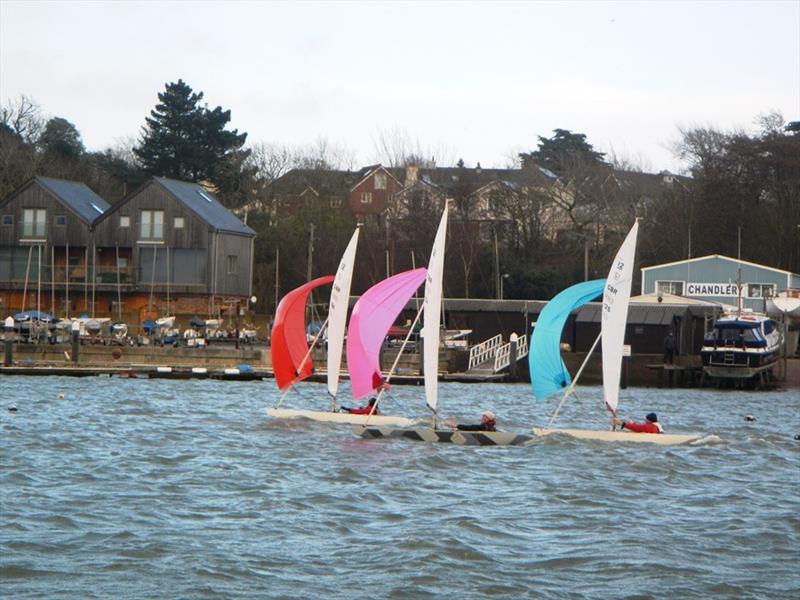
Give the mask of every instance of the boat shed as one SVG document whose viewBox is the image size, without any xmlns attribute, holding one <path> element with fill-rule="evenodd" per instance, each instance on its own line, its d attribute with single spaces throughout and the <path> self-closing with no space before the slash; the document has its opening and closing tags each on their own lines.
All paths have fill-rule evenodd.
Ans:
<svg viewBox="0 0 800 600">
<path fill-rule="evenodd" d="M 758 312 L 766 312 L 766 299 L 776 296 L 778 292 L 800 288 L 800 274 L 720 255 L 712 255 L 703 257 L 690 259 L 642 268 L 642 293 L 659 295 L 670 294 L 692 299 L 737 306 L 740 296 L 743 308 L 749 308 Z M 741 287 L 736 283 L 741 281 Z"/>
<path fill-rule="evenodd" d="M 667 296 L 645 295 L 631 298 L 628 315 L 625 342 L 630 345 L 632 354 L 661 354 L 663 350 L 663 342 L 668 333 L 672 332 L 675 337 L 677 354 L 682 355 L 698 355 L 705 333 L 712 327 L 714 322 L 728 306 L 717 303 L 681 298 L 677 296 Z M 571 322 L 574 329 L 572 344 L 576 351 L 587 351 L 600 333 L 602 305 L 599 301 L 584 305 L 565 327 L 565 334 Z"/>
</svg>

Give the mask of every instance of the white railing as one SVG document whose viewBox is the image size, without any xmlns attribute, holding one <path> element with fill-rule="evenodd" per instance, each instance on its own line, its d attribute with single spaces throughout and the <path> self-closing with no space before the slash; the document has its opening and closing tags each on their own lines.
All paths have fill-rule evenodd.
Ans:
<svg viewBox="0 0 800 600">
<path fill-rule="evenodd" d="M 477 366 L 489 360 L 494 357 L 496 351 L 502 344 L 502 334 L 497 334 L 497 335 L 471 348 L 470 351 L 469 364 L 468 369 L 472 369 Z"/>
<path fill-rule="evenodd" d="M 495 355 L 494 372 L 496 373 L 510 366 L 511 354 L 511 343 L 509 342 L 498 348 Z M 528 352 L 527 338 L 526 334 L 518 337 L 517 342 L 517 352 L 516 359 L 519 360 L 527 356 Z"/>
<path fill-rule="evenodd" d="M 497 349 L 495 356 L 494 365 L 493 371 L 496 373 L 510 365 L 510 343 L 506 343 Z"/>
</svg>

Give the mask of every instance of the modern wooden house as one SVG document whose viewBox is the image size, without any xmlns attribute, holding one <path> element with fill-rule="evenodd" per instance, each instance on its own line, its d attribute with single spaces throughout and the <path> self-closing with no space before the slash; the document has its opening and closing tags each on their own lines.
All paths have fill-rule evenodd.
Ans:
<svg viewBox="0 0 800 600">
<path fill-rule="evenodd" d="M 60 315 L 89 310 L 89 279 L 87 275 L 92 265 L 92 247 L 91 224 L 111 206 L 83 183 L 36 176 L 0 201 L 0 314 L 6 315 L 24 310 L 46 310 Z"/>
<path fill-rule="evenodd" d="M 255 232 L 221 204 L 210 191 L 197 184 L 158 177 L 154 177 L 95 221 L 93 239 L 98 255 L 98 279 L 113 284 L 118 272 L 125 291 L 124 313 L 138 312 L 139 320 L 172 314 L 217 314 L 234 306 L 244 307 L 251 294 Z M 113 294 L 106 298 L 113 304 Z"/>
<path fill-rule="evenodd" d="M 56 317 L 67 317 L 85 313 L 91 316 L 107 316 L 133 324 L 166 315 L 207 315 L 232 314 L 236 308 L 245 308 L 252 291 L 253 250 L 255 233 L 221 204 L 212 194 L 200 185 L 163 178 L 153 178 L 113 207 L 82 183 L 36 177 L 0 202 L 0 315 L 6 316 L 25 310 L 40 310 Z"/>
</svg>

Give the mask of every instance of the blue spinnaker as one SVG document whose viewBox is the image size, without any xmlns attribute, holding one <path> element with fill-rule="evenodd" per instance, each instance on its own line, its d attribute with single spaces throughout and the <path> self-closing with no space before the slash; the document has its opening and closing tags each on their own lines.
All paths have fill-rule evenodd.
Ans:
<svg viewBox="0 0 800 600">
<path fill-rule="evenodd" d="M 602 294 L 606 282 L 605 278 L 576 284 L 562 291 L 549 301 L 541 313 L 532 334 L 529 356 L 529 367 L 534 396 L 538 400 L 542 400 L 566 388 L 572 381 L 560 355 L 560 344 L 564 325 L 571 312 Z"/>
</svg>

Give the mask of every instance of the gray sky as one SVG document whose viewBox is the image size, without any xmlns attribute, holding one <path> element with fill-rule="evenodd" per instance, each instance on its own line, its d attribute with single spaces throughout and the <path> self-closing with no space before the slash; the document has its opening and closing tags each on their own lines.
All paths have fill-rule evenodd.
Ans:
<svg viewBox="0 0 800 600">
<path fill-rule="evenodd" d="M 505 166 L 516 152 L 535 150 L 538 134 L 549 138 L 556 127 L 584 133 L 597 150 L 615 153 L 650 171 L 680 168 L 667 147 L 678 138 L 678 128 L 696 126 L 754 130 L 756 116 L 778 110 L 787 121 L 800 120 L 800 1 L 682 2 L 140 2 L 25 2 L 0 0 L 0 99 L 5 103 L 24 93 L 37 101 L 48 115 L 64 117 L 76 125 L 89 149 L 100 150 L 137 134 L 165 84 L 182 78 L 210 104 L 232 110 L 232 126 L 248 133 L 248 143 L 310 144 L 320 137 L 351 149 L 359 166 L 377 159 L 376 141 L 383 132 L 402 131 L 441 163 L 463 158 L 468 165 Z"/>
</svg>

